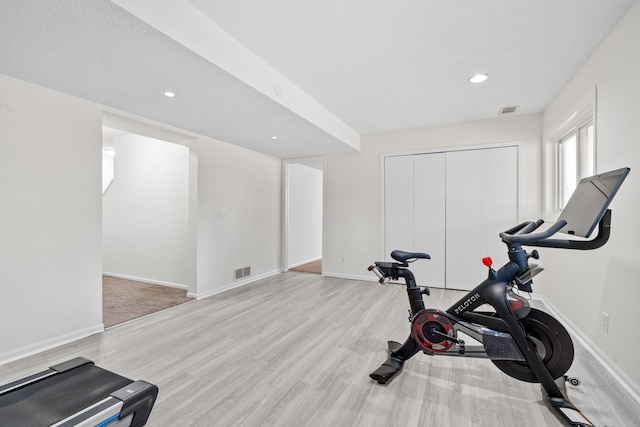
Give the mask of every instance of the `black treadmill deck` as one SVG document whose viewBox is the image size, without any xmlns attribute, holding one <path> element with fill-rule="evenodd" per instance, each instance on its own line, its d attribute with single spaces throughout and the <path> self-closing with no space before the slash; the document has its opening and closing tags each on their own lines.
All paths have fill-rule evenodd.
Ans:
<svg viewBox="0 0 640 427">
<path fill-rule="evenodd" d="M 0 395 L 0 424 L 4 427 L 25 427 L 25 421 L 34 426 L 49 426 L 107 397 L 115 391 L 132 383 L 132 380 L 98 367 L 91 363 L 87 363 L 69 370 L 64 371 L 4 394 Z"/>
</svg>

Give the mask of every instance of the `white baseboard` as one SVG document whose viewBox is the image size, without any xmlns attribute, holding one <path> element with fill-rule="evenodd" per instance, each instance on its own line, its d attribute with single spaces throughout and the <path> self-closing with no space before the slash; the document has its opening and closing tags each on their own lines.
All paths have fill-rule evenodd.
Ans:
<svg viewBox="0 0 640 427">
<path fill-rule="evenodd" d="M 107 272 L 103 272 L 102 275 L 118 278 L 142 282 L 157 285 L 165 286 L 175 288 L 184 289 L 188 289 L 187 285 L 180 284 L 152 279 L 127 275 L 116 273 Z"/>
<path fill-rule="evenodd" d="M 103 322 L 89 327 L 44 340 L 0 355 L 0 364 L 4 364 L 45 351 L 95 334 L 104 332 L 105 328 Z"/>
<path fill-rule="evenodd" d="M 281 269 L 277 269 L 260 275 L 250 277 L 234 282 L 228 284 L 218 288 L 207 290 L 202 292 L 192 293 L 191 292 L 187 293 L 188 297 L 199 299 L 203 299 L 233 289 L 267 278 L 281 273 L 283 271 Z"/>
<path fill-rule="evenodd" d="M 543 295 L 534 293 L 531 298 L 542 302 L 549 313 L 561 321 L 573 337 L 579 341 L 594 357 L 611 376 L 640 404 L 640 385 L 636 384 L 627 374 L 596 345 L 572 322 L 567 318 Z"/>
</svg>

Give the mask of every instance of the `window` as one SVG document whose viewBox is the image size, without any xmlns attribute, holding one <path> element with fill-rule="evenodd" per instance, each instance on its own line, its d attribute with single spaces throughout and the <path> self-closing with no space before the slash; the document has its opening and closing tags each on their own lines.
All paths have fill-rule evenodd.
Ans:
<svg viewBox="0 0 640 427">
<path fill-rule="evenodd" d="M 559 210 L 563 209 L 577 185 L 580 179 L 595 174 L 595 154 L 594 131 L 593 119 L 589 121 L 566 135 L 557 142 L 557 156 L 558 161 L 557 182 L 557 199 L 556 209 Z"/>
<path fill-rule="evenodd" d="M 596 87 L 592 87 L 577 100 L 573 106 L 562 111 L 551 108 L 545 111 L 545 124 L 543 142 L 543 217 L 549 221 L 555 221 L 572 194 L 581 178 L 596 174 L 596 122 Z"/>
</svg>

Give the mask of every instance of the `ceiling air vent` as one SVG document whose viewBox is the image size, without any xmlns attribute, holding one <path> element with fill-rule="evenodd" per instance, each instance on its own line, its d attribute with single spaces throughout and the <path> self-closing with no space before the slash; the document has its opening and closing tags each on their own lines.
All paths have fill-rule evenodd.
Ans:
<svg viewBox="0 0 640 427">
<path fill-rule="evenodd" d="M 516 106 L 504 107 L 500 109 L 499 115 L 514 113 L 517 111 L 518 107 L 517 104 Z"/>
</svg>

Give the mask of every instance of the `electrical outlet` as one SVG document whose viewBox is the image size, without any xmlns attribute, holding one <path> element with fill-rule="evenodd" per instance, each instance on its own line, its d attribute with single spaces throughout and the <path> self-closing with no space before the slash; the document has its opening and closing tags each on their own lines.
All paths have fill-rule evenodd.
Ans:
<svg viewBox="0 0 640 427">
<path fill-rule="evenodd" d="M 343 255 L 340 259 L 342 264 L 345 264 L 346 262 L 346 257 L 344 256 Z"/>
<path fill-rule="evenodd" d="M 602 312 L 602 328 L 605 333 L 608 333 L 609 329 L 609 316 L 606 312 Z"/>
</svg>

